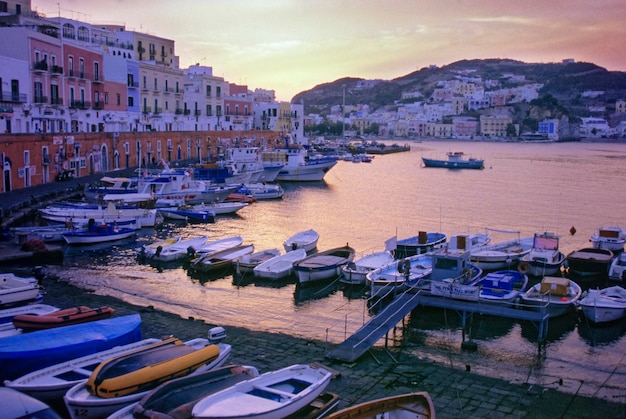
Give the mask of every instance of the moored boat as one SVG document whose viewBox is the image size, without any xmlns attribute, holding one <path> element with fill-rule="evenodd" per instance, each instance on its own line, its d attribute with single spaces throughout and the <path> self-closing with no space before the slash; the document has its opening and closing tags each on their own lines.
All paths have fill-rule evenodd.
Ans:
<svg viewBox="0 0 626 419">
<path fill-rule="evenodd" d="M 188 205 L 183 205 L 175 207 L 167 207 L 159 208 L 158 210 L 163 216 L 165 218 L 176 220 L 182 220 L 191 222 L 206 223 L 211 223 L 215 222 L 215 214 L 212 210 L 198 208 Z"/>
<path fill-rule="evenodd" d="M 394 255 L 389 251 L 380 251 L 369 253 L 349 263 L 342 268 L 342 276 L 340 281 L 347 284 L 365 284 L 367 275 L 369 272 L 391 263 L 394 261 Z"/>
<path fill-rule="evenodd" d="M 516 270 L 504 270 L 489 273 L 480 279 L 476 285 L 480 288 L 479 293 L 479 299 L 486 301 L 500 303 L 508 303 L 515 302 L 523 291 L 525 291 L 528 284 L 528 276 Z"/>
<path fill-rule="evenodd" d="M 603 248 L 587 247 L 570 252 L 566 258 L 566 264 L 569 272 L 579 276 L 587 276 L 604 275 L 608 274 L 609 267 L 614 256 L 613 252 L 611 250 Z"/>
<path fill-rule="evenodd" d="M 134 228 L 124 227 L 120 227 L 115 223 L 107 223 L 105 224 L 96 224 L 88 226 L 87 230 L 81 231 L 70 231 L 62 234 L 64 240 L 70 245 L 84 245 L 101 243 L 119 240 L 129 238 L 135 235 L 136 231 Z"/>
<path fill-rule="evenodd" d="M 12 321 L 15 328 L 20 329 L 24 332 L 30 332 L 72 325 L 109 318 L 115 313 L 115 309 L 109 306 L 105 306 L 93 308 L 86 306 L 78 306 L 57 311 L 47 314 L 38 315 L 30 314 L 23 314 L 15 316 Z"/>
<path fill-rule="evenodd" d="M 230 268 L 239 258 L 254 252 L 254 244 L 243 244 L 241 245 L 232 247 L 227 249 L 205 254 L 193 261 L 190 266 L 190 269 L 197 272 L 214 272 Z"/>
<path fill-rule="evenodd" d="M 242 244 L 243 240 L 242 236 L 230 236 L 221 239 L 213 240 L 209 240 L 195 248 L 195 252 L 192 256 L 192 259 L 208 254 L 223 250 L 229 249 Z"/>
<path fill-rule="evenodd" d="M 517 238 L 489 244 L 483 247 L 480 247 L 470 250 L 470 262 L 475 264 L 484 271 L 504 270 L 509 269 L 515 269 L 523 257 L 531 251 L 533 243 L 533 237 L 518 237 Z M 520 232 L 500 230 L 501 232 L 514 233 L 518 234 Z"/>
<path fill-rule="evenodd" d="M 302 231 L 298 232 L 288 238 L 283 242 L 283 246 L 286 252 L 302 248 L 306 251 L 309 252 L 316 248 L 319 238 L 319 233 L 312 229 Z"/>
<path fill-rule="evenodd" d="M 242 256 L 236 260 L 236 267 L 237 271 L 241 273 L 252 272 L 254 268 L 263 262 L 280 255 L 280 250 L 276 248 L 266 249 L 255 252 L 248 254 Z"/>
<path fill-rule="evenodd" d="M 586 318 L 592 322 L 597 323 L 605 323 L 615 321 L 626 317 L 626 289 L 619 286 L 612 286 L 602 289 L 589 289 L 583 293 L 578 303 Z"/>
<path fill-rule="evenodd" d="M 420 231 L 417 236 L 415 236 L 403 239 L 397 241 L 395 249 L 393 252 L 396 259 L 400 259 L 415 255 L 432 251 L 436 248 L 444 244 L 447 238 L 446 233 Z"/>
<path fill-rule="evenodd" d="M 626 241 L 626 230 L 620 227 L 612 225 L 600 227 L 590 238 L 593 248 L 606 249 L 610 250 L 615 254 L 623 252 Z"/>
<path fill-rule="evenodd" d="M 263 152 L 262 156 L 264 166 L 274 166 L 282 164 L 283 166 L 278 173 L 275 179 L 278 181 L 301 182 L 322 181 L 328 171 L 330 171 L 337 163 L 337 158 L 318 155 L 310 155 L 307 150 L 300 146 L 294 145 L 290 145 L 283 148 L 279 148 L 269 151 Z"/>
<path fill-rule="evenodd" d="M 475 158 L 465 158 L 465 153 L 461 152 L 448 152 L 446 155 L 448 159 L 438 159 L 422 157 L 424 167 L 442 168 L 455 169 L 484 169 L 484 160 Z"/>
<path fill-rule="evenodd" d="M 0 273 L 0 308 L 5 308 L 22 305 L 36 300 L 40 294 L 41 289 L 36 278 L 32 277 L 20 277 L 10 273 Z"/>
<path fill-rule="evenodd" d="M 614 281 L 620 281 L 626 284 L 626 252 L 622 252 L 614 258 L 609 268 L 608 279 Z"/>
<path fill-rule="evenodd" d="M 0 400 L 2 400 L 2 418 L 7 419 L 62 419 L 62 417 L 50 406 L 37 399 L 13 389 L 0 387 Z"/>
<path fill-rule="evenodd" d="M 518 270 L 523 273 L 528 275 L 540 277 L 553 275 L 559 272 L 565 260 L 565 255 L 559 249 L 559 237 L 552 232 L 548 232 L 541 233 L 535 233 L 533 240 L 533 244 L 530 252 L 522 257 L 518 265 Z"/>
<path fill-rule="evenodd" d="M 435 407 L 430 395 L 426 392 L 416 392 L 383 398 L 370 401 L 355 405 L 338 411 L 326 416 L 329 419 L 339 419 L 356 418 L 360 419 L 389 418 L 400 419 L 404 418 L 423 419 L 435 419 Z"/>
<path fill-rule="evenodd" d="M 426 253 L 412 256 L 402 259 L 393 261 L 374 270 L 366 274 L 366 280 L 370 288 L 372 296 L 377 296 L 382 297 L 386 295 L 390 295 L 398 290 L 402 291 L 415 286 L 420 282 L 430 278 L 432 271 L 432 254 Z"/>
<path fill-rule="evenodd" d="M 0 309 L 0 330 L 2 330 L 3 326 L 12 326 L 12 321 L 15 316 L 27 314 L 32 315 L 43 315 L 51 313 L 59 310 L 59 308 L 51 305 L 45 304 L 35 303 L 37 304 L 28 304 L 11 308 L 4 309 Z"/>
<path fill-rule="evenodd" d="M 432 255 L 432 271 L 430 277 L 425 281 L 420 281 L 416 287 L 434 295 L 460 299 L 477 300 L 479 297 L 479 289 L 476 285 L 480 279 L 483 272 L 481 268 L 469 261 L 470 252 L 462 252 L 456 251 L 446 251 L 434 252 Z"/>
<path fill-rule="evenodd" d="M 520 295 L 521 301 L 523 305 L 531 309 L 544 311 L 551 317 L 562 316 L 574 308 L 581 296 L 582 290 L 580 286 L 575 282 L 567 278 L 559 277 L 544 277 L 540 282 L 534 285 Z"/>
<path fill-rule="evenodd" d="M 254 276 L 258 278 L 275 280 L 287 277 L 293 273 L 293 265 L 294 263 L 303 259 L 307 256 L 306 249 L 300 248 L 295 250 L 289 251 L 283 254 L 270 259 L 260 264 L 253 269 Z"/>
<path fill-rule="evenodd" d="M 355 251 L 352 247 L 347 245 L 340 247 L 334 248 L 308 256 L 301 260 L 294 263 L 293 268 L 300 284 L 333 278 L 337 278 L 340 276 L 342 267 L 354 259 Z"/>
<path fill-rule="evenodd" d="M 195 253 L 197 248 L 201 247 L 205 243 L 207 242 L 208 236 L 198 236 L 180 240 L 175 243 L 164 246 L 158 246 L 155 248 L 150 248 L 145 250 L 144 254 L 146 258 L 154 261 L 165 262 L 171 262 L 183 259 L 186 255 Z"/>
</svg>

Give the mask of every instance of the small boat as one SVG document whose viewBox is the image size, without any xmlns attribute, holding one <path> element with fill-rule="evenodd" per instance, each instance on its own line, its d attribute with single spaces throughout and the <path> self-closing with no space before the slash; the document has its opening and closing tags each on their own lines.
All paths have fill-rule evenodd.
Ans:
<svg viewBox="0 0 626 419">
<path fill-rule="evenodd" d="M 229 249 L 242 244 L 244 239 L 240 236 L 231 236 L 226 238 L 205 242 L 204 244 L 200 245 L 195 248 L 195 252 L 193 258 L 223 250 Z"/>
<path fill-rule="evenodd" d="M 457 299 L 478 300 L 480 288 L 476 286 L 483 273 L 482 269 L 475 264 L 469 262 L 470 252 L 460 252 L 457 250 L 434 252 L 432 255 L 432 272 L 429 278 L 424 281 L 420 281 L 416 286 L 420 290 L 428 291 L 433 295 L 443 296 Z"/>
<path fill-rule="evenodd" d="M 465 158 L 465 153 L 461 152 L 448 152 L 446 155 L 448 159 L 438 159 L 422 157 L 424 167 L 444 168 L 453 169 L 484 169 L 484 160 L 475 158 Z"/>
<path fill-rule="evenodd" d="M 331 373 L 325 369 L 303 364 L 297 364 L 279 370 L 268 372 L 252 379 L 243 381 L 223 390 L 208 396 L 197 402 L 193 408 L 192 413 L 193 418 L 244 418 L 271 419 L 289 416 L 304 408 L 316 399 L 328 385 L 332 377 Z"/>
<path fill-rule="evenodd" d="M 244 255 L 236 260 L 236 267 L 239 272 L 244 273 L 248 272 L 252 272 L 254 268 L 263 262 L 280 255 L 280 250 L 276 248 L 266 249 L 249 254 Z"/>
<path fill-rule="evenodd" d="M 533 240 L 533 244 L 530 252 L 522 257 L 518 265 L 518 270 L 523 273 L 528 275 L 540 277 L 553 275 L 559 272 L 565 260 L 565 255 L 559 249 L 559 237 L 552 232 L 546 232 L 542 233 L 535 233 Z"/>
<path fill-rule="evenodd" d="M 253 184 L 245 184 L 244 187 L 247 190 L 258 200 L 273 199 L 281 199 L 284 195 L 284 190 L 279 184 L 263 183 L 255 183 Z"/>
<path fill-rule="evenodd" d="M 338 411 L 325 417 L 329 419 L 336 419 L 357 418 L 361 419 L 388 418 L 394 418 L 433 419 L 436 417 L 435 412 L 435 407 L 431 398 L 427 392 L 412 393 L 378 399 L 355 405 Z"/>
<path fill-rule="evenodd" d="M 366 274 L 366 280 L 371 290 L 371 295 L 381 297 L 400 290 L 400 292 L 413 287 L 431 276 L 433 264 L 433 259 L 431 253 L 426 253 L 412 256 L 389 263 Z"/>
<path fill-rule="evenodd" d="M 87 228 L 87 230 L 81 231 L 73 231 L 67 232 L 62 235 L 65 241 L 70 245 L 86 245 L 107 242 L 124 239 L 134 236 L 136 231 L 134 228 L 126 227 L 119 227 L 116 223 L 96 224 L 94 223 Z"/>
<path fill-rule="evenodd" d="M 134 314 L 75 325 L 11 336 L 0 339 L 0 380 L 11 380 L 33 371 L 88 354 L 135 342 L 141 339 L 141 316 Z"/>
<path fill-rule="evenodd" d="M 338 394 L 330 392 L 322 392 L 316 399 L 303 408 L 299 410 L 289 418 L 308 419 L 319 419 L 324 418 L 329 414 L 336 409 L 340 401 L 340 397 Z"/>
<path fill-rule="evenodd" d="M 367 274 L 372 271 L 393 262 L 394 258 L 393 254 L 389 251 L 379 251 L 377 252 L 369 253 L 349 263 L 342 268 L 342 275 L 341 282 L 349 284 L 365 284 Z"/>
<path fill-rule="evenodd" d="M 153 250 L 152 248 L 145 252 L 145 257 L 153 261 L 170 262 L 181 260 L 187 255 L 195 253 L 197 248 L 198 248 L 207 242 L 208 236 L 199 236 L 181 240 L 173 244 L 162 247 L 159 246 Z"/>
<path fill-rule="evenodd" d="M 515 269 L 523 257 L 531 251 L 533 244 L 533 237 L 520 237 L 512 239 L 490 244 L 470 250 L 470 262 L 475 264 L 484 271 L 490 271 L 511 269 Z M 519 234 L 519 232 L 505 231 L 506 232 Z"/>
<path fill-rule="evenodd" d="M 595 323 L 602 323 L 615 321 L 626 317 L 626 289 L 619 286 L 612 286 L 602 289 L 589 289 L 583 293 L 578 303 L 587 319 Z"/>
<path fill-rule="evenodd" d="M 522 304 L 534 310 L 545 310 L 550 317 L 555 317 L 563 315 L 574 308 L 581 296 L 582 290 L 580 286 L 575 282 L 567 278 L 559 277 L 544 277 L 541 282 L 534 285 L 520 295 Z"/>
<path fill-rule="evenodd" d="M 446 245 L 445 250 L 447 252 L 459 252 L 461 253 L 480 248 L 489 245 L 491 241 L 491 236 L 487 233 L 472 233 L 470 234 L 458 234 L 450 237 Z"/>
<path fill-rule="evenodd" d="M 436 248 L 442 245 L 446 241 L 447 237 L 446 233 L 420 231 L 419 235 L 403 239 L 397 241 L 394 253 L 395 259 L 400 259 L 419 254 L 421 254 L 432 251 Z"/>
<path fill-rule="evenodd" d="M 97 366 L 86 382 L 79 383 L 68 390 L 64 396 L 64 401 L 68 411 L 73 419 L 83 418 L 84 419 L 105 417 L 139 400 L 151 390 L 163 383 L 172 379 L 216 368 L 222 365 L 231 352 L 230 344 L 210 344 L 208 339 L 198 338 L 183 342 L 175 338 L 169 338 L 150 347 L 108 359 Z"/>
<path fill-rule="evenodd" d="M 301 260 L 294 263 L 293 266 L 294 272 L 297 276 L 300 284 L 333 278 L 338 278 L 341 274 L 342 267 L 354 259 L 355 251 L 352 247 L 347 245 L 340 247 L 334 248 L 308 256 Z"/>
<path fill-rule="evenodd" d="M 177 207 L 169 207 L 159 208 L 158 210 L 166 219 L 181 220 L 192 222 L 205 223 L 211 223 L 215 222 L 215 213 L 208 209 L 200 209 L 190 205 L 181 205 Z"/>
<path fill-rule="evenodd" d="M 224 201 L 225 202 L 241 202 L 249 204 L 255 203 L 257 199 L 252 193 L 244 188 L 239 188 L 238 190 L 228 195 Z"/>
<path fill-rule="evenodd" d="M 115 309 L 108 306 L 93 308 L 86 306 L 78 306 L 71 308 L 60 310 L 45 315 L 23 314 L 15 316 L 12 321 L 15 328 L 20 329 L 24 332 L 30 332 L 72 325 L 109 318 L 115 313 Z"/>
<path fill-rule="evenodd" d="M 614 281 L 620 281 L 626 283 L 626 252 L 622 252 L 613 259 L 609 268 L 608 279 Z"/>
<path fill-rule="evenodd" d="M 508 302 L 514 302 L 526 288 L 528 284 L 528 276 L 516 270 L 504 270 L 489 273 L 480 279 L 477 284 L 479 288 L 479 299 L 497 303 Z"/>
<path fill-rule="evenodd" d="M 254 252 L 254 245 L 250 244 L 243 244 L 241 245 L 232 247 L 227 249 L 205 254 L 192 262 L 189 269 L 199 272 L 214 272 L 230 268 L 240 258 Z"/>
<path fill-rule="evenodd" d="M 316 248 L 319 238 L 319 233 L 312 229 L 307 230 L 296 233 L 287 239 L 283 242 L 283 246 L 286 252 L 297 249 L 302 248 L 308 253 L 309 252 Z"/>
<path fill-rule="evenodd" d="M 193 206 L 197 210 L 207 210 L 212 211 L 216 215 L 220 215 L 233 214 L 244 208 L 250 204 L 243 202 L 221 202 L 219 203 L 212 203 L 206 204 L 204 203 Z"/>
<path fill-rule="evenodd" d="M 608 274 L 609 267 L 614 256 L 613 252 L 609 249 L 590 247 L 592 248 L 584 248 L 573 251 L 567 255 L 565 264 L 567 265 L 569 272 L 579 276 L 589 276 L 604 275 Z"/>
<path fill-rule="evenodd" d="M 136 351 L 161 342 L 161 339 L 149 338 L 80 357 L 72 359 L 31 372 L 13 380 L 5 380 L 4 385 L 46 402 L 56 402 L 61 401 L 65 393 L 72 387 L 81 382 L 86 382 L 93 371 L 101 362 L 119 355 Z"/>
<path fill-rule="evenodd" d="M 182 236 L 175 236 L 173 237 L 169 237 L 162 240 L 158 240 L 152 243 L 148 244 L 142 246 L 141 251 L 142 253 L 155 252 L 157 248 L 161 247 L 161 251 L 165 247 L 179 242 L 182 240 Z"/>
<path fill-rule="evenodd" d="M 165 382 L 146 394 L 138 401 L 110 415 L 107 419 L 128 419 L 160 417 L 165 418 L 174 418 L 191 417 L 191 412 L 196 403 L 203 398 L 222 390 L 242 381 L 251 379 L 259 376 L 258 370 L 252 366 L 230 365 L 223 367 L 187 376 Z"/>
<path fill-rule="evenodd" d="M 306 249 L 300 248 L 295 250 L 286 252 L 286 253 L 275 257 L 263 262 L 254 268 L 253 271 L 255 277 L 259 278 L 275 280 L 287 277 L 293 273 L 293 265 L 294 263 L 303 259 L 307 256 Z"/>
<path fill-rule="evenodd" d="M 2 417 L 5 419 L 63 419 L 55 410 L 45 403 L 30 396 L 10 388 L 0 387 L 0 400 L 2 400 Z"/>
<path fill-rule="evenodd" d="M 72 225 L 68 226 L 64 224 L 53 224 L 53 225 L 18 227 L 14 227 L 9 230 L 16 244 L 23 244 L 26 240 L 37 239 L 46 243 L 63 242 L 63 234 L 80 227 Z"/>
<path fill-rule="evenodd" d="M 24 305 L 0 310 L 0 331 L 5 326 L 12 326 L 12 321 L 15 316 L 20 315 L 28 314 L 29 315 L 43 315 L 51 313 L 59 310 L 59 308 L 57 307 L 45 304 L 28 304 Z"/>
<path fill-rule="evenodd" d="M 5 308 L 22 305 L 35 301 L 41 293 L 41 289 L 36 278 L 32 277 L 20 277 L 10 273 L 0 273 L 0 308 Z"/>
<path fill-rule="evenodd" d="M 626 230 L 617 226 L 609 225 L 611 226 L 602 226 L 589 238 L 594 248 L 605 249 L 611 250 L 612 252 L 616 254 L 624 251 L 624 246 L 626 242 Z"/>
</svg>

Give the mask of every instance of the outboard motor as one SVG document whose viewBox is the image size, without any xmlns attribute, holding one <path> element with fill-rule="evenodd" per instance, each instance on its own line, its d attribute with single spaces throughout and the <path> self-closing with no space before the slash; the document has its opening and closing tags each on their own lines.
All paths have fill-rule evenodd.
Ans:
<svg viewBox="0 0 626 419">
<path fill-rule="evenodd" d="M 208 339 L 209 343 L 214 344 L 219 342 L 225 339 L 226 337 L 226 333 L 224 328 L 219 326 L 211 328 L 208 332 Z"/>
</svg>

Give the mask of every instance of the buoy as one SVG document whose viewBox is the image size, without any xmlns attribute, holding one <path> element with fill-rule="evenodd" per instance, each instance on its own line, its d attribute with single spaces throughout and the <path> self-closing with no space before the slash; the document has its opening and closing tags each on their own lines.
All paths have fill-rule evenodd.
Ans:
<svg viewBox="0 0 626 419">
<path fill-rule="evenodd" d="M 528 262 L 524 261 L 518 265 L 518 271 L 523 274 L 527 274 L 530 272 L 531 268 L 530 264 Z"/>
<path fill-rule="evenodd" d="M 571 236 L 572 235 L 575 235 L 576 231 L 575 227 L 573 226 L 572 226 L 569 231 L 570 231 Z"/>
</svg>

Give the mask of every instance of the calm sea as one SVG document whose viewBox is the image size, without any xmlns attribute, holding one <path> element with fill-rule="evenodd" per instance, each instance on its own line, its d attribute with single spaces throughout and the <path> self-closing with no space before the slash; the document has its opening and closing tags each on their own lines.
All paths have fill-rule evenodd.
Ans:
<svg viewBox="0 0 626 419">
<path fill-rule="evenodd" d="M 192 278 L 182 266 L 154 266 L 136 261 L 138 246 L 176 233 L 188 237 L 205 234 L 214 239 L 240 234 L 257 249 L 282 248 L 282 241 L 297 231 L 313 228 L 320 233 L 319 251 L 349 243 L 359 255 L 383 249 L 385 241 L 395 236 L 402 238 L 416 235 L 420 231 L 441 231 L 449 234 L 484 232 L 486 228 L 520 231 L 523 237 L 547 230 L 561 234 L 561 248 L 564 253 L 589 245 L 589 236 L 604 223 L 626 227 L 626 190 L 621 182 L 626 162 L 626 144 L 598 143 L 559 143 L 535 144 L 452 142 L 409 142 L 412 151 L 376 157 L 371 164 L 341 161 L 327 174 L 324 182 L 309 184 L 283 184 L 286 193 L 283 200 L 257 202 L 232 216 L 218 217 L 216 224 L 198 225 L 170 224 L 161 229 L 142 229 L 135 241 L 66 250 L 65 266 L 58 273 L 75 284 L 134 303 L 203 319 L 212 324 L 238 326 L 339 343 L 370 318 L 363 288 L 345 288 L 336 282 L 303 289 L 296 287 L 294 279 L 278 282 L 261 282 L 232 275 L 215 278 Z M 603 327 L 592 326 L 579 314 L 550 320 L 547 345 L 537 347 L 537 329 L 532 323 L 482 316 L 475 317 L 471 334 L 478 347 L 475 352 L 462 351 L 461 319 L 454 310 L 416 308 L 390 335 L 390 344 L 428 359 L 491 376 L 626 403 L 626 321 Z M 486 169 L 458 171 L 422 168 L 421 156 L 442 157 L 449 151 L 462 151 L 470 156 L 484 158 Z M 508 233 L 491 233 L 493 242 L 514 238 Z"/>
</svg>

